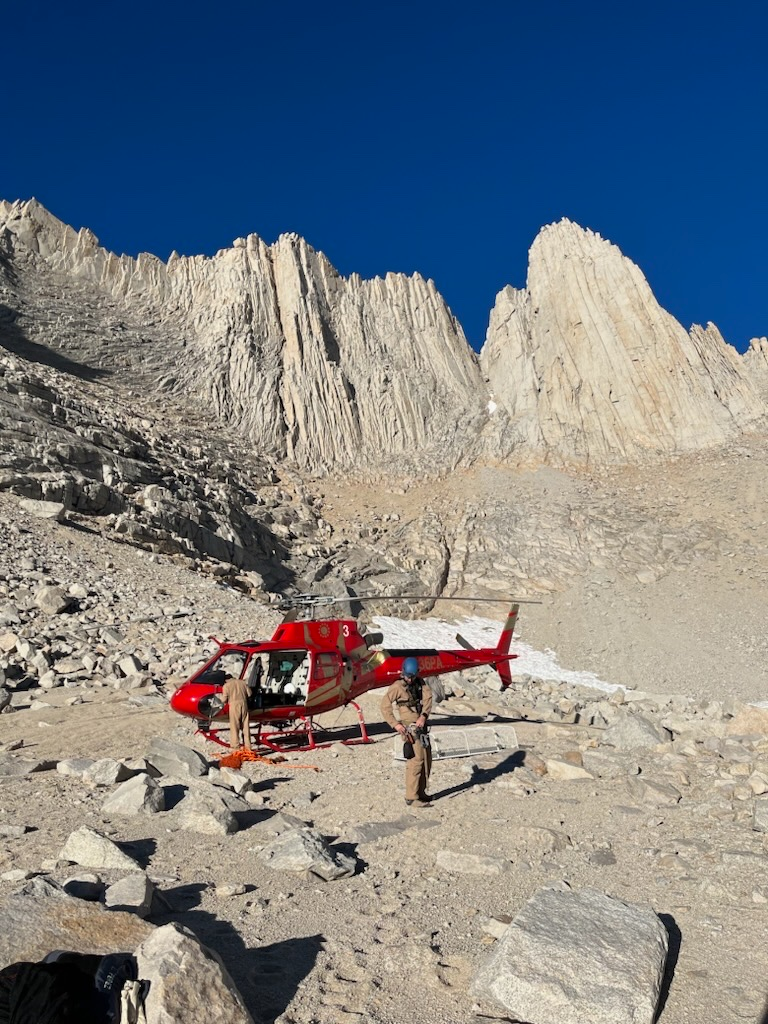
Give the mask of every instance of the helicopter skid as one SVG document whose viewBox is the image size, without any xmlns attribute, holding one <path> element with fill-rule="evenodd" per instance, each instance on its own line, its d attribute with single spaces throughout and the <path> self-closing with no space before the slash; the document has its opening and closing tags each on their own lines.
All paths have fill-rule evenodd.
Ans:
<svg viewBox="0 0 768 1024">
<path fill-rule="evenodd" d="M 349 701 L 350 705 L 356 710 L 360 732 L 360 737 L 344 740 L 331 739 L 318 743 L 314 737 L 327 731 L 316 724 L 311 716 L 301 716 L 289 722 L 266 727 L 266 723 L 251 723 L 256 725 L 256 732 L 251 732 L 251 740 L 255 749 L 264 748 L 279 753 L 296 750 L 304 751 L 322 749 L 326 749 L 336 742 L 349 746 L 367 744 L 375 742 L 369 737 L 361 708 L 355 701 Z M 206 739 L 228 749 L 232 746 L 218 735 L 227 729 L 213 728 L 211 723 L 199 723 L 196 733 L 201 735 Z"/>
</svg>

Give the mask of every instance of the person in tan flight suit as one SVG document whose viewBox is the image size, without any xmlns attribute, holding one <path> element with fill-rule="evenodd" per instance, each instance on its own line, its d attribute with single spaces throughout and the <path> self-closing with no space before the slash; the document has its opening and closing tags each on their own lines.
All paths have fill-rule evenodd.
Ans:
<svg viewBox="0 0 768 1024">
<path fill-rule="evenodd" d="M 408 806 L 427 807 L 431 798 L 426 791 L 431 768 L 431 751 L 411 732 L 415 728 L 425 731 L 432 704 L 432 694 L 428 685 L 417 674 L 419 665 L 414 657 L 404 659 L 400 678 L 390 685 L 381 702 L 381 712 L 384 720 L 406 740 L 413 737 L 413 756 L 406 760 L 405 801 Z M 410 735 L 407 727 L 412 727 Z M 398 718 L 394 713 L 396 706 Z"/>
<path fill-rule="evenodd" d="M 229 704 L 230 745 L 231 749 L 251 749 L 248 709 L 248 689 L 246 681 L 227 675 L 221 693 L 221 698 Z"/>
</svg>

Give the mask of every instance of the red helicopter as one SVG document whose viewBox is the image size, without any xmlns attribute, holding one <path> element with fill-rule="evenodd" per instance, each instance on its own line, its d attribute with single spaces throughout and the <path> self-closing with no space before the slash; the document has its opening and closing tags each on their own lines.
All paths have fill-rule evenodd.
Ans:
<svg viewBox="0 0 768 1024">
<path fill-rule="evenodd" d="M 354 699 L 372 689 L 388 686 L 399 677 L 404 658 L 416 657 L 420 676 L 424 678 L 490 664 L 499 673 L 504 689 L 512 683 L 510 662 L 518 656 L 509 652 L 520 602 L 513 604 L 495 648 L 474 648 L 457 633 L 458 649 L 381 649 L 382 633 L 362 635 L 355 619 L 307 619 L 296 621 L 301 607 L 388 600 L 380 597 L 339 598 L 301 594 L 280 604 L 290 610 L 270 641 L 250 640 L 235 643 L 223 642 L 211 637 L 219 647 L 215 654 L 174 692 L 169 703 L 174 711 L 197 720 L 198 731 L 208 739 L 227 747 L 213 723 L 228 719 L 228 708 L 219 696 L 226 676 L 246 679 L 249 691 L 250 722 L 256 725 L 255 744 L 275 750 L 285 750 L 287 745 L 303 745 L 305 749 L 316 749 L 314 717 L 319 714 L 350 705 L 357 711 L 361 736 L 347 744 L 370 742 L 361 709 Z M 413 595 L 390 599 L 400 601 L 470 600 L 500 603 L 495 599 L 461 599 Z"/>
</svg>

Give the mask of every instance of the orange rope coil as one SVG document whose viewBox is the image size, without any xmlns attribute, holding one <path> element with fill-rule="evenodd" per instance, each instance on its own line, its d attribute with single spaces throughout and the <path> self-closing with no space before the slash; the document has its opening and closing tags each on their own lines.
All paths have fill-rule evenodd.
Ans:
<svg viewBox="0 0 768 1024">
<path fill-rule="evenodd" d="M 244 762 L 256 762 L 265 764 L 273 767 L 279 765 L 292 769 L 306 769 L 320 772 L 319 767 L 313 765 L 295 764 L 290 764 L 284 756 L 278 754 L 270 758 L 260 755 L 249 749 L 242 748 L 218 757 L 219 766 L 237 769 L 241 768 Z"/>
</svg>

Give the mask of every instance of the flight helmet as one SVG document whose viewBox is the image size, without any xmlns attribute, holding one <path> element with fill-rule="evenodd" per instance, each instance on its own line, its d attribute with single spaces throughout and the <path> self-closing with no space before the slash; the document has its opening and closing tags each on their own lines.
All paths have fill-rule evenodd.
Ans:
<svg viewBox="0 0 768 1024">
<path fill-rule="evenodd" d="M 412 678 L 418 675 L 418 663 L 416 657 L 408 657 L 404 660 L 401 671 L 404 679 Z"/>
</svg>

